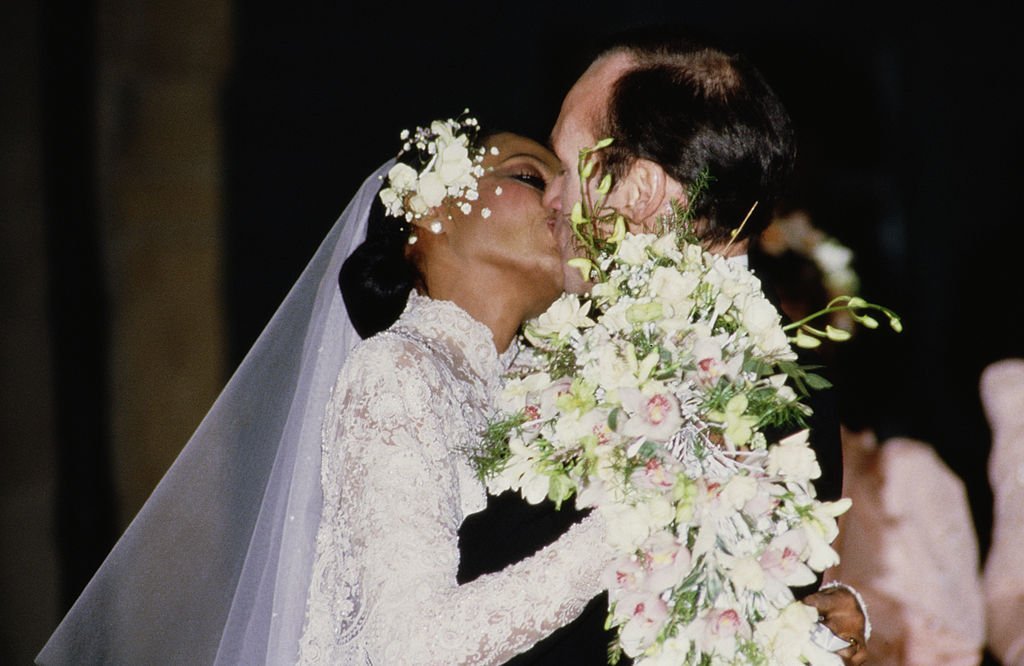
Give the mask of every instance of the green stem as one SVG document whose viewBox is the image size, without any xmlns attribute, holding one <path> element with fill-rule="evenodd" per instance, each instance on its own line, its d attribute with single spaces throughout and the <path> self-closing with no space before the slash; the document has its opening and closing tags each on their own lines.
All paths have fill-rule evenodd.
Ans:
<svg viewBox="0 0 1024 666">
<path fill-rule="evenodd" d="M 836 312 L 847 311 L 856 316 L 858 310 L 875 310 L 881 312 L 890 318 L 898 318 L 894 312 L 889 309 L 879 305 L 865 302 L 865 304 L 860 306 L 852 307 L 848 304 L 852 297 L 848 296 L 841 296 L 831 300 L 828 306 L 797 321 L 784 326 L 782 330 L 786 332 L 793 330 L 805 325 L 809 322 L 820 317 Z M 832 305 L 842 300 L 843 305 Z"/>
</svg>

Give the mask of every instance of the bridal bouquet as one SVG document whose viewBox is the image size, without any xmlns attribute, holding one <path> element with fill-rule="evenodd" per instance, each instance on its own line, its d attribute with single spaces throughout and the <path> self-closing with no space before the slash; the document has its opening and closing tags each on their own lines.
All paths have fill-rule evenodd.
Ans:
<svg viewBox="0 0 1024 666">
<path fill-rule="evenodd" d="M 612 664 L 623 651 L 641 664 L 840 664 L 841 659 L 812 642 L 818 611 L 796 601 L 790 587 L 814 583 L 817 573 L 839 562 L 830 544 L 837 534 L 836 517 L 847 509 L 850 501 L 818 502 L 812 482 L 821 473 L 805 429 L 776 442 L 773 431 L 798 429 L 809 411 L 796 391 L 822 386 L 825 381 L 797 365 L 790 342 L 812 345 L 821 337 L 843 338 L 845 331 L 812 328 L 807 320 L 783 327 L 779 314 L 763 295 L 759 280 L 742 264 L 704 251 L 689 232 L 685 210 L 662 222 L 659 233 L 630 233 L 623 217 L 601 207 L 611 184 L 607 176 L 596 189 L 597 205 L 585 190 L 583 203 L 572 212 L 573 228 L 589 256 L 575 261 L 595 283 L 588 299 L 566 294 L 524 329 L 533 360 L 507 383 L 499 402 L 502 414 L 492 422 L 475 462 L 491 493 L 515 488 L 532 504 L 548 498 L 559 504 L 575 494 L 578 507 L 592 507 L 606 518 L 610 544 L 620 555 L 604 580 L 610 596 L 609 625 L 618 629 L 618 640 L 609 653 Z M 884 312 L 895 329 L 900 321 L 889 311 L 855 298 L 831 303 L 871 326 L 870 309 Z M 584 184 L 591 170 L 585 150 L 580 166 Z M 695 185 L 688 200 L 695 201 L 707 180 Z"/>
</svg>

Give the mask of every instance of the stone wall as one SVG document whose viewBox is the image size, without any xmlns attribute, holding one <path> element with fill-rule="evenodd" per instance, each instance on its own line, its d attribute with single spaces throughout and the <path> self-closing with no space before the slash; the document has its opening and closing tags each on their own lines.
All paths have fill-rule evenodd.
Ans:
<svg viewBox="0 0 1024 666">
<path fill-rule="evenodd" d="M 96 24 L 61 26 L 62 30 L 96 31 L 84 43 L 96 43 L 94 113 L 63 109 L 57 117 L 95 117 L 94 136 L 82 142 L 95 148 L 96 199 L 106 320 L 99 328 L 107 330 L 107 368 L 83 379 L 109 400 L 102 411 L 108 413 L 119 531 L 127 525 L 203 417 L 225 380 L 222 292 L 222 145 L 220 91 L 229 60 L 229 4 L 223 0 L 167 3 L 100 0 L 95 4 Z M 50 300 L 53 266 L 46 235 L 75 227 L 46 225 L 48 205 L 44 174 L 47 132 L 43 70 L 41 55 L 66 46 L 48 42 L 50 22 L 68 19 L 53 4 L 16 0 L 7 4 L 0 35 L 0 289 L 0 529 L 0 663 L 29 663 L 64 613 L 57 539 L 69 540 L 56 529 L 58 467 L 66 462 L 59 453 L 93 444 L 86 438 L 57 443 L 59 418 L 67 405 L 54 388 L 61 381 L 54 354 L 53 306 L 60 312 L 61 303 Z M 76 489 L 66 501 L 91 501 Z M 77 543 L 63 544 L 74 556 Z M 56 169 L 66 156 L 57 151 Z"/>
<path fill-rule="evenodd" d="M 219 94 L 229 55 L 227 2 L 192 1 L 169 3 L 108 0 L 100 3 L 98 110 L 100 215 L 111 321 L 111 426 L 121 526 L 134 515 L 187 440 L 224 382 L 221 276 L 222 169 Z"/>
<path fill-rule="evenodd" d="M 47 309 L 47 269 L 43 215 L 39 107 L 38 29 L 34 2 L 18 0 L 5 5 L 5 20 L 0 22 L 0 86 L 5 100 L 0 104 L 0 450 L 3 456 L 0 473 L 0 663 L 28 664 L 56 621 L 58 601 L 52 515 L 55 455 Z"/>
</svg>

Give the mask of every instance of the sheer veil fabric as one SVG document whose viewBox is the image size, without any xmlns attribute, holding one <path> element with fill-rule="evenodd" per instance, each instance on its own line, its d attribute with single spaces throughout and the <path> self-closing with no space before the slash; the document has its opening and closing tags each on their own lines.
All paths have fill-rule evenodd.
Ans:
<svg viewBox="0 0 1024 666">
<path fill-rule="evenodd" d="M 369 210 L 391 161 L 365 180 L 182 452 L 37 657 L 39 664 L 287 664 L 296 659 L 322 502 L 320 484 L 321 432 L 329 394 L 350 349 L 359 339 L 347 315 L 337 283 L 340 266 L 365 237 Z"/>
</svg>

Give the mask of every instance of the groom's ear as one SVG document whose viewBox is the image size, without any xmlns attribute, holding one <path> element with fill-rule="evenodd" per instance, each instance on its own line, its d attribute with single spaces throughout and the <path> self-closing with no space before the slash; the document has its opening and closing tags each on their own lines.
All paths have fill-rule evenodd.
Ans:
<svg viewBox="0 0 1024 666">
<path fill-rule="evenodd" d="M 667 211 L 667 206 L 673 198 L 678 199 L 683 190 L 665 171 L 660 165 L 650 160 L 640 158 L 634 161 L 629 171 L 616 187 L 615 201 L 610 199 L 608 203 L 635 221 L 642 224 Z"/>
</svg>

